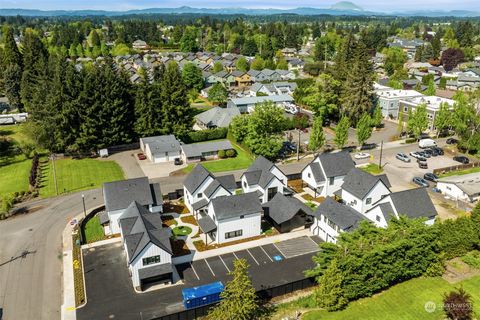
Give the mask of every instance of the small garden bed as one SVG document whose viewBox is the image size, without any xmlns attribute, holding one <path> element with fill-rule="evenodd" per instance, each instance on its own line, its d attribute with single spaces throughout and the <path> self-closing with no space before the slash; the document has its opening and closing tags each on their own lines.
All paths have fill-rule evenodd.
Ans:
<svg viewBox="0 0 480 320">
<path fill-rule="evenodd" d="M 83 271 L 82 256 L 80 244 L 80 237 L 78 229 L 72 236 L 72 244 L 73 246 L 72 253 L 73 266 L 74 282 L 75 304 L 77 308 L 85 303 L 85 296 Z"/>
<path fill-rule="evenodd" d="M 185 216 L 180 218 L 181 221 L 185 223 L 191 224 L 197 226 L 198 226 L 197 220 L 195 219 L 193 215 L 188 215 L 190 216 Z"/>
<path fill-rule="evenodd" d="M 174 217 L 170 215 L 166 215 L 161 217 L 163 226 L 166 227 L 176 226 L 178 223 L 179 222 L 175 221 Z"/>
<path fill-rule="evenodd" d="M 173 257 L 177 257 L 187 255 L 191 253 L 191 252 L 188 248 L 185 241 L 183 240 L 178 239 L 174 239 L 170 238 L 171 248 L 172 246 Z"/>
<path fill-rule="evenodd" d="M 208 250 L 220 248 L 238 244 L 256 240 L 263 238 L 264 238 L 268 235 L 263 235 L 257 236 L 230 242 L 221 244 L 216 244 L 212 243 L 207 246 L 206 246 L 204 241 L 202 240 L 197 240 L 193 242 L 194 245 L 196 249 L 200 252 Z"/>
<path fill-rule="evenodd" d="M 189 213 L 189 211 L 187 207 L 182 203 L 174 203 L 170 202 L 165 204 L 164 205 L 164 212 L 174 212 L 180 214 L 184 214 Z"/>
<path fill-rule="evenodd" d="M 380 165 L 376 164 L 373 164 L 371 163 L 365 166 L 361 167 L 360 168 L 360 169 L 373 175 L 378 175 L 382 173 L 383 173 L 383 169 L 378 166 Z"/>
<path fill-rule="evenodd" d="M 303 180 L 301 179 L 297 179 L 295 180 L 289 180 L 287 183 L 288 187 L 289 187 L 295 191 L 297 193 L 302 193 L 303 191 Z"/>
<path fill-rule="evenodd" d="M 314 201 L 319 203 L 323 203 L 321 202 L 325 201 L 325 197 L 314 197 L 309 194 L 305 194 L 301 196 L 301 197 L 307 201 Z"/>
<path fill-rule="evenodd" d="M 186 236 L 190 234 L 191 234 L 192 230 L 190 227 L 186 226 L 178 226 L 174 228 L 173 227 L 172 231 L 175 236 Z"/>
</svg>

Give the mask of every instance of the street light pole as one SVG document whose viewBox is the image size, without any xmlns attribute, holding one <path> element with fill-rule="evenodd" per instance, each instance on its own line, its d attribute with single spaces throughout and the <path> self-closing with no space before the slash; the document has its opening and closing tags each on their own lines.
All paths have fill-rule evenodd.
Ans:
<svg viewBox="0 0 480 320">
<path fill-rule="evenodd" d="M 83 193 L 82 196 L 82 200 L 83 204 L 84 216 L 86 219 L 86 210 L 85 201 L 85 197 Z"/>
</svg>

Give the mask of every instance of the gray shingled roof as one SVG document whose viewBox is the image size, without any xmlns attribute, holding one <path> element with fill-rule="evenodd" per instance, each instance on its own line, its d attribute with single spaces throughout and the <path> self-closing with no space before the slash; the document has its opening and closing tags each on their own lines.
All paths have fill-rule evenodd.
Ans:
<svg viewBox="0 0 480 320">
<path fill-rule="evenodd" d="M 208 201 L 206 199 L 202 199 L 192 204 L 193 211 L 194 210 L 198 210 L 206 206 L 207 204 L 208 206 Z"/>
<path fill-rule="evenodd" d="M 151 278 L 157 276 L 167 274 L 169 274 L 173 272 L 172 264 L 170 263 L 164 263 L 162 264 L 156 265 L 144 268 L 139 268 L 138 270 L 139 280 Z"/>
<path fill-rule="evenodd" d="M 417 188 L 415 189 L 406 190 L 390 194 L 390 197 L 396 210 L 397 210 L 398 215 L 405 215 L 410 218 L 418 218 L 423 217 L 432 218 L 438 215 L 437 211 L 430 197 L 427 192 L 426 188 Z"/>
<path fill-rule="evenodd" d="M 391 205 L 390 202 L 386 202 L 386 203 L 379 204 L 378 206 L 380 209 L 387 223 L 391 220 L 392 217 L 395 217 L 395 213 L 394 210 Z"/>
<path fill-rule="evenodd" d="M 208 233 L 215 230 L 217 227 L 214 221 L 208 215 L 199 219 L 198 222 L 200 228 L 204 233 Z"/>
<path fill-rule="evenodd" d="M 174 135 L 164 135 L 162 136 L 146 137 L 140 139 L 144 145 L 148 144 L 152 155 L 159 153 L 172 152 L 180 150 L 180 142 L 176 139 Z"/>
<path fill-rule="evenodd" d="M 307 206 L 297 199 L 292 197 L 287 197 L 280 193 L 277 193 L 271 200 L 263 205 L 264 208 L 268 208 L 268 213 L 272 220 L 279 224 L 283 223 L 292 219 L 300 210 L 309 215 L 313 215 L 312 210 Z"/>
<path fill-rule="evenodd" d="M 367 219 L 352 208 L 346 205 L 336 202 L 332 197 L 327 197 L 324 202 L 319 205 L 313 215 L 320 219 L 321 215 L 325 216 L 333 223 L 338 226 L 341 230 L 348 231 L 355 229 L 361 221 Z"/>
<path fill-rule="evenodd" d="M 106 183 L 103 184 L 103 189 L 106 211 L 113 211 L 127 208 L 133 201 L 137 201 L 140 205 L 152 205 L 154 202 L 149 182 L 147 177 L 136 178 Z"/>
<path fill-rule="evenodd" d="M 339 151 L 341 152 L 329 153 L 323 153 L 318 156 L 324 170 L 325 174 L 327 178 L 332 177 L 342 176 L 346 175 L 349 171 L 355 167 L 355 164 L 350 155 L 347 151 Z"/>
<path fill-rule="evenodd" d="M 312 172 L 314 178 L 317 183 L 323 182 L 325 181 L 325 177 L 318 162 L 314 162 L 310 164 L 310 165 Z"/>
<path fill-rule="evenodd" d="M 185 179 L 183 184 L 188 191 L 193 194 L 195 191 L 209 176 L 213 178 L 209 171 L 205 169 L 202 165 L 198 164 L 197 164 Z"/>
<path fill-rule="evenodd" d="M 391 187 L 389 180 L 385 174 L 376 176 L 362 170 L 355 168 L 351 169 L 346 176 L 342 185 L 342 189 L 350 193 L 359 199 L 363 199 L 374 187 L 379 181 L 383 182 L 387 188 Z"/>
<path fill-rule="evenodd" d="M 255 213 L 259 213 L 263 212 L 261 204 L 256 193 L 254 192 L 242 194 L 229 196 L 223 196 L 215 198 L 211 200 L 212 206 L 217 220 L 222 220 L 241 216 Z"/>
<path fill-rule="evenodd" d="M 237 189 L 237 185 L 236 183 L 235 176 L 232 174 L 228 174 L 230 175 L 218 176 L 217 175 L 216 180 L 218 180 L 222 186 L 226 188 L 228 190 L 233 190 Z"/>
<path fill-rule="evenodd" d="M 133 262 L 133 261 L 149 243 L 152 243 L 170 254 L 172 254 L 171 244 L 169 239 L 170 235 L 170 230 L 162 227 L 161 214 L 149 212 L 144 206 L 136 202 L 132 202 L 120 217 L 119 222 L 125 244 L 127 256 L 129 263 Z"/>
<path fill-rule="evenodd" d="M 260 155 L 245 172 L 244 174 L 248 184 L 251 185 L 259 185 L 263 188 L 267 186 L 270 181 L 275 177 L 270 171 L 275 164 Z"/>
<path fill-rule="evenodd" d="M 233 149 L 233 147 L 229 140 L 220 140 L 216 141 L 205 142 L 190 144 L 182 145 L 182 150 L 184 154 L 185 154 L 187 158 L 196 157 L 200 157 L 205 153 L 216 152 L 222 150 L 226 150 Z"/>
<path fill-rule="evenodd" d="M 208 127 L 228 127 L 232 120 L 235 116 L 240 115 L 240 111 L 236 108 L 224 108 L 216 107 L 210 109 L 195 116 L 195 119 L 199 122 Z"/>
</svg>

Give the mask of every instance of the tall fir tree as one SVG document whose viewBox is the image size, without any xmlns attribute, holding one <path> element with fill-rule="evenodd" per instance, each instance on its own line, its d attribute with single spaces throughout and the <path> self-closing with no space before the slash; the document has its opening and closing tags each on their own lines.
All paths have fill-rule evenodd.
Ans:
<svg viewBox="0 0 480 320">
<path fill-rule="evenodd" d="M 9 27 L 4 28 L 3 50 L 2 59 L 3 81 L 5 94 L 9 101 L 11 106 L 16 109 L 22 110 L 23 106 L 21 102 L 20 89 L 20 83 L 22 75 L 22 57 L 14 38 L 13 30 Z"/>
<path fill-rule="evenodd" d="M 370 58 L 365 46 L 361 41 L 356 45 L 354 61 L 350 71 L 348 74 L 347 79 L 344 83 L 344 87 L 342 91 L 341 106 L 342 114 L 349 116 L 350 120 L 355 125 L 363 114 L 368 112 L 372 109 L 374 97 L 373 88 L 374 75 L 373 68 Z"/>
<path fill-rule="evenodd" d="M 335 57 L 335 63 L 333 75 L 335 79 L 343 83 L 347 80 L 347 78 L 354 55 L 355 52 L 356 42 L 352 34 L 350 32 L 348 36 L 340 47 Z"/>
<path fill-rule="evenodd" d="M 162 90 L 162 94 L 164 125 L 167 131 L 181 137 L 189 130 L 192 124 L 193 118 L 192 112 L 189 101 L 186 87 L 182 79 L 178 66 L 175 62 L 170 62 L 167 66 L 161 84 Z"/>
</svg>

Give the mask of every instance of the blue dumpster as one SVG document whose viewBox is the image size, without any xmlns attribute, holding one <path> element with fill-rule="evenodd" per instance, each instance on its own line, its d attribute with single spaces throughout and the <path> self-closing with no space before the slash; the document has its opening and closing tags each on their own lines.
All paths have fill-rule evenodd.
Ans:
<svg viewBox="0 0 480 320">
<path fill-rule="evenodd" d="M 191 288 L 182 289 L 183 302 L 185 309 L 190 309 L 205 305 L 211 304 L 217 302 L 221 299 L 220 294 L 224 289 L 223 283 L 219 281 L 205 285 Z"/>
</svg>

